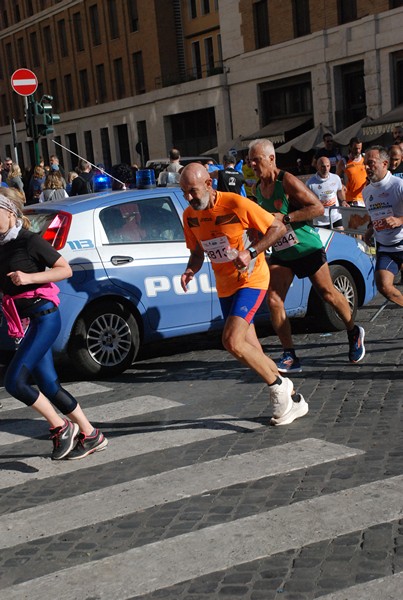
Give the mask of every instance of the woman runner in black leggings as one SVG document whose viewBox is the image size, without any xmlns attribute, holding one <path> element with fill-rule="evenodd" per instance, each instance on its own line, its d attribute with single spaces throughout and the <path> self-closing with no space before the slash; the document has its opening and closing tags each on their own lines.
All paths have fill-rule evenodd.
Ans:
<svg viewBox="0 0 403 600">
<path fill-rule="evenodd" d="M 0 289 L 3 293 L 2 308 L 7 320 L 9 335 L 22 339 L 6 373 L 4 384 L 8 393 L 34 409 L 48 421 L 53 445 L 52 460 L 79 459 L 107 447 L 108 441 L 100 431 L 92 426 L 74 397 L 61 387 L 54 366 L 51 348 L 60 331 L 61 323 L 58 307 L 58 289 L 55 283 L 71 276 L 72 272 L 68 263 L 49 243 L 36 233 L 29 231 L 30 222 L 22 213 L 23 201 L 18 192 L 11 188 L 0 188 Z M 29 319 L 29 325 L 24 334 L 21 320 Z M 32 379 L 38 389 L 30 384 Z"/>
</svg>

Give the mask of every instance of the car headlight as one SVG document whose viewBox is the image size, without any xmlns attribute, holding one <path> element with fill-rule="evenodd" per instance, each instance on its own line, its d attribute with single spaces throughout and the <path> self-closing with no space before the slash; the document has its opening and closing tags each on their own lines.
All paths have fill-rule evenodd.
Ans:
<svg viewBox="0 0 403 600">
<path fill-rule="evenodd" d="M 359 249 L 366 254 L 372 256 L 376 254 L 376 250 L 375 247 L 369 246 L 361 239 L 357 239 L 356 242 Z"/>
</svg>

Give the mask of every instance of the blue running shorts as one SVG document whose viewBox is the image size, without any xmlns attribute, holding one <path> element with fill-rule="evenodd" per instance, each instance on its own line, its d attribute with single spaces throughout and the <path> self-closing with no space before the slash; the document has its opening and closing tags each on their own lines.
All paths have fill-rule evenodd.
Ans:
<svg viewBox="0 0 403 600">
<path fill-rule="evenodd" d="M 396 276 L 401 269 L 403 262 L 403 251 L 395 252 L 389 252 L 381 251 L 377 253 L 377 254 L 375 271 L 386 270 L 390 272 Z"/>
<path fill-rule="evenodd" d="M 249 324 L 253 322 L 254 315 L 262 303 L 266 295 L 267 290 L 256 289 L 252 288 L 242 288 L 231 296 L 219 298 L 222 312 L 225 320 L 230 316 L 237 316 L 246 320 Z"/>
</svg>

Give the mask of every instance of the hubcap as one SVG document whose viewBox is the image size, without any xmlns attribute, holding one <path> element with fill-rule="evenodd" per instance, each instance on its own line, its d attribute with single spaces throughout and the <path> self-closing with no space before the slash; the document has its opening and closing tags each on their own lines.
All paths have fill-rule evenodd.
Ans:
<svg viewBox="0 0 403 600">
<path fill-rule="evenodd" d="M 87 333 L 87 343 L 89 354 L 95 362 L 102 366 L 113 366 L 118 365 L 123 362 L 128 355 L 130 351 L 132 343 L 130 328 L 124 318 L 114 313 L 109 313 L 98 316 L 91 324 Z"/>
</svg>

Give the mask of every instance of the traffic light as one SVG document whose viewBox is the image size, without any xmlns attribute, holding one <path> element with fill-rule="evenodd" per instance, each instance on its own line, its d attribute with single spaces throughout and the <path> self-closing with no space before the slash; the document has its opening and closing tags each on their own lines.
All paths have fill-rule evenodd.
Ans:
<svg viewBox="0 0 403 600">
<path fill-rule="evenodd" d="M 26 120 L 26 130 L 27 136 L 33 139 L 37 139 L 39 137 L 37 129 L 35 120 L 36 110 L 36 102 L 29 100 L 28 103 L 26 115 L 25 114 Z"/>
<path fill-rule="evenodd" d="M 54 114 L 53 109 L 52 103 L 53 97 L 46 95 L 42 97 L 41 102 L 35 102 L 35 122 L 37 129 L 38 136 L 45 136 L 54 132 L 54 124 L 60 122 L 60 115 Z"/>
</svg>

